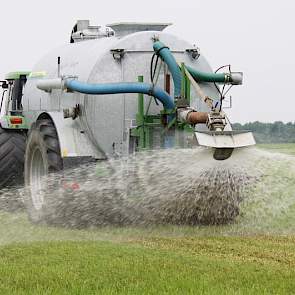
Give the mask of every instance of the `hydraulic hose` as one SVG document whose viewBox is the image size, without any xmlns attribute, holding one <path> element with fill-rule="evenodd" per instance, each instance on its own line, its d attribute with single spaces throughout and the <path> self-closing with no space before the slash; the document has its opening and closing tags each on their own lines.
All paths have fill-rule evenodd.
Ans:
<svg viewBox="0 0 295 295">
<path fill-rule="evenodd" d="M 159 41 L 156 41 L 153 46 L 153 48 L 156 54 L 160 56 L 162 59 L 167 65 L 172 76 L 174 84 L 174 96 L 176 97 L 180 97 L 181 95 L 182 74 L 176 61 L 169 48 Z"/>
<path fill-rule="evenodd" d="M 242 73 L 233 72 L 229 73 L 210 73 L 198 71 L 190 66 L 186 66 L 186 67 L 189 72 L 197 82 L 205 82 L 233 84 L 234 85 L 238 85 L 242 84 Z"/>
<path fill-rule="evenodd" d="M 151 84 L 135 82 L 108 83 L 96 84 L 91 84 L 80 82 L 76 80 L 65 80 L 65 87 L 72 91 L 78 92 L 86 94 L 100 95 L 107 94 L 132 93 L 140 93 L 150 95 L 158 99 L 163 105 L 166 110 L 175 110 L 175 105 L 173 99 L 169 95 L 169 94 L 159 87 L 155 86 L 155 87 Z"/>
<path fill-rule="evenodd" d="M 193 67 L 186 66 L 186 67 L 195 80 L 196 79 L 199 82 L 209 82 L 222 83 L 226 83 L 230 82 L 231 78 L 229 74 L 221 73 L 209 73 L 198 71 L 192 68 Z"/>
</svg>

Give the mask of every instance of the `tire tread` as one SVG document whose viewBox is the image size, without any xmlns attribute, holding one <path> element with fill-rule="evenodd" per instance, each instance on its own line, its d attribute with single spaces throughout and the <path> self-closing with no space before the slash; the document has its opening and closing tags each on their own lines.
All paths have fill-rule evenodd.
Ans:
<svg viewBox="0 0 295 295">
<path fill-rule="evenodd" d="M 12 130 L 5 130 L 0 127 L 0 189 L 5 187 L 9 187 L 23 184 L 24 163 L 25 143 L 25 137 L 22 133 Z"/>
<path fill-rule="evenodd" d="M 61 155 L 59 141 L 57 132 L 55 127 L 52 121 L 48 119 L 43 119 L 38 121 L 37 120 L 37 125 L 43 139 L 46 145 L 47 149 L 48 161 L 49 167 L 49 172 L 54 172 L 59 171 L 63 169 L 63 161 Z"/>
</svg>

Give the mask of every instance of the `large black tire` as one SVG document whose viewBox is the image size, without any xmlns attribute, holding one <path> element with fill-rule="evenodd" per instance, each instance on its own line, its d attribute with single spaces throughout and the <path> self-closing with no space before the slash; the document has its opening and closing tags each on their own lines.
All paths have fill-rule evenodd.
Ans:
<svg viewBox="0 0 295 295">
<path fill-rule="evenodd" d="M 23 202 L 17 189 L 22 186 L 24 182 L 24 164 L 25 142 L 25 137 L 24 133 L 12 130 L 5 130 L 0 127 L 0 210 L 11 211 L 15 211 L 23 208 Z"/>
<path fill-rule="evenodd" d="M 7 187 L 12 187 L 22 185 L 24 181 L 24 175 L 23 177 L 24 169 L 24 165 L 25 143 L 25 137 L 23 133 L 10 130 L 5 130 L 0 127 L 0 189 Z"/>
<path fill-rule="evenodd" d="M 50 203 L 53 196 L 50 194 L 51 188 L 54 184 L 49 184 L 47 178 L 48 174 L 53 172 L 56 173 L 63 169 L 63 161 L 61 155 L 58 137 L 55 127 L 52 121 L 47 119 L 38 120 L 31 129 L 28 137 L 25 155 L 25 183 L 28 189 L 25 199 L 26 207 L 31 221 L 35 223 L 46 222 L 48 218 L 52 215 Z"/>
</svg>

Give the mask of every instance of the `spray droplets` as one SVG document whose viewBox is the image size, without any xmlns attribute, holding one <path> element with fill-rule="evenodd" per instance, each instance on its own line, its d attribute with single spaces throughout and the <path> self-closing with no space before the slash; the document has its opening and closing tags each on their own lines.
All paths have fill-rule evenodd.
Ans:
<svg viewBox="0 0 295 295">
<path fill-rule="evenodd" d="M 107 226 L 123 226 L 186 225 L 193 226 L 206 225 L 218 225 L 218 227 L 207 227 L 206 232 L 212 228 L 213 233 L 228 234 L 238 234 L 275 232 L 284 233 L 293 232 L 295 217 L 292 218 L 295 205 L 295 164 L 294 157 L 270 153 L 253 149 L 235 150 L 231 158 L 225 161 L 213 161 L 211 150 L 198 149 L 184 149 L 162 150 L 142 152 L 128 158 L 118 159 L 82 166 L 76 169 L 65 171 L 61 174 L 51 175 L 44 180 L 46 189 L 44 192 L 46 200 L 40 221 L 45 224 L 72 228 L 83 228 Z M 14 211 L 18 209 L 28 211 L 31 219 L 36 222 L 30 208 L 24 209 L 24 204 L 19 200 L 19 195 L 24 202 L 30 197 L 26 188 L 16 190 L 8 190 L 0 195 L 0 204 L 2 209 Z"/>
<path fill-rule="evenodd" d="M 38 221 L 43 221 L 48 224 L 62 226 L 80 228 L 111 225 L 115 226 L 172 224 L 176 225 L 223 224 L 233 222 L 239 213 L 239 206 L 243 198 L 242 192 L 245 185 L 249 182 L 250 178 L 244 171 L 237 167 L 219 163 L 212 159 L 211 151 L 200 149 L 176 149 L 143 152 L 131 157 L 122 159 L 115 159 L 108 162 L 85 166 L 72 170 L 64 171 L 62 175 L 51 175 L 44 180 L 46 189 L 43 193 L 45 197 L 44 209 L 38 213 Z M 32 220 L 36 221 L 34 209 L 29 214 Z M 24 201 L 28 198 L 30 194 L 24 193 Z"/>
</svg>

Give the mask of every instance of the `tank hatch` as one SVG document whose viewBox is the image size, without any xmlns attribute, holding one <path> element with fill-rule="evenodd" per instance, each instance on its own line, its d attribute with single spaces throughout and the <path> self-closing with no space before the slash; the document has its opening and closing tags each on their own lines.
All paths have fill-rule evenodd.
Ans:
<svg viewBox="0 0 295 295">
<path fill-rule="evenodd" d="M 101 26 L 91 26 L 89 20 L 78 20 L 74 27 L 73 28 L 71 34 L 70 43 L 73 43 L 88 40 L 96 39 L 104 37 L 107 37 L 111 35 L 109 31 L 105 31 L 105 32 L 101 30 Z"/>
<path fill-rule="evenodd" d="M 115 23 L 106 25 L 106 26 L 111 28 L 115 33 L 116 38 L 117 37 L 123 37 L 130 34 L 143 31 L 162 31 L 169 26 L 173 24 L 171 23 L 146 23 L 126 22 L 122 22 L 120 23 Z"/>
</svg>

